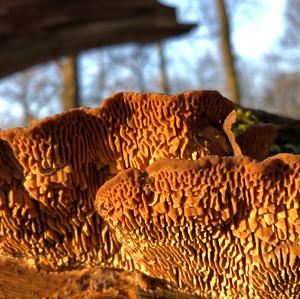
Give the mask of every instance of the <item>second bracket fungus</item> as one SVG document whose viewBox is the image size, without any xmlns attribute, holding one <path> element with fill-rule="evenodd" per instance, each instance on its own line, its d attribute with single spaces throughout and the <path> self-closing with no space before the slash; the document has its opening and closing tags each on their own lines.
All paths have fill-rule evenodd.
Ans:
<svg viewBox="0 0 300 299">
<path fill-rule="evenodd" d="M 124 170 L 103 185 L 98 191 L 95 206 L 97 210 L 115 232 L 116 237 L 122 245 L 124 250 L 132 259 L 135 268 L 154 277 L 165 279 L 173 286 L 182 290 L 201 295 L 205 298 L 299 298 L 300 288 L 299 270 L 300 260 L 300 190 L 300 157 L 286 154 L 281 154 L 259 162 L 243 156 L 237 157 L 228 157 L 208 156 L 195 161 L 173 160 L 168 159 L 157 161 L 143 172 L 136 169 Z"/>
</svg>

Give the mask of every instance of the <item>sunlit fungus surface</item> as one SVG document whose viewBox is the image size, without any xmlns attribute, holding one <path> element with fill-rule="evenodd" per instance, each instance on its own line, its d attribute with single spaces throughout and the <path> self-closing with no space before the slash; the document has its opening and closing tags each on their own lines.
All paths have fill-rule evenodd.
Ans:
<svg viewBox="0 0 300 299">
<path fill-rule="evenodd" d="M 178 288 L 212 298 L 263 298 L 299 298 L 300 288 L 299 280 L 300 230 L 299 190 L 300 180 L 299 170 L 300 166 L 300 157 L 291 155 L 281 154 L 259 162 L 244 156 L 236 157 L 227 157 L 209 156 L 194 161 L 165 159 L 155 162 L 144 171 L 133 169 L 123 171 L 102 186 L 97 194 L 96 208 L 114 231 L 123 248 L 132 258 L 136 269 L 155 277 L 163 278 Z"/>
<path fill-rule="evenodd" d="M 188 91 L 182 94 L 170 95 L 134 93 L 118 93 L 103 102 L 100 108 L 83 108 L 71 110 L 45 119 L 28 128 L 19 128 L 0 131 L 0 255 L 13 256 L 32 261 L 39 267 L 55 271 L 87 265 L 99 265 L 140 271 L 153 277 L 162 279 L 180 290 L 213 298 L 242 298 L 251 297 L 294 298 L 298 292 L 298 269 L 300 249 L 298 235 L 298 164 L 298 156 L 281 155 L 265 160 L 276 133 L 271 125 L 254 125 L 236 137 L 233 129 L 236 118 L 235 105 L 215 91 Z"/>
</svg>

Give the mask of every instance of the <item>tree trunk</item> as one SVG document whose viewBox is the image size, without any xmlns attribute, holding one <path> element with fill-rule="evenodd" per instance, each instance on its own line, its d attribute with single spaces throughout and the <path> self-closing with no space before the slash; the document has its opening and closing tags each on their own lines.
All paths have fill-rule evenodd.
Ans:
<svg viewBox="0 0 300 299">
<path fill-rule="evenodd" d="M 221 48 L 223 57 L 225 73 L 226 77 L 227 84 L 227 88 L 229 95 L 230 100 L 236 103 L 240 103 L 240 93 L 235 66 L 235 59 L 233 53 L 231 39 L 230 35 L 231 31 L 225 4 L 225 0 L 215 0 L 215 3 L 220 22 L 220 26 Z"/>
<path fill-rule="evenodd" d="M 65 60 L 60 66 L 62 72 L 63 78 L 63 87 L 61 97 L 62 104 L 64 110 L 67 110 L 78 107 L 80 106 L 79 91 L 79 82 L 78 61 L 77 56 L 73 55 L 74 56 L 69 56 L 65 58 Z"/>
<path fill-rule="evenodd" d="M 98 62 L 100 69 L 98 79 L 98 84 L 99 92 L 98 90 L 99 95 L 99 98 L 98 97 L 97 96 L 97 101 L 99 101 L 99 100 L 100 97 L 100 101 L 102 101 L 104 98 L 104 91 L 106 83 L 106 76 L 105 53 L 102 49 L 101 51 L 100 49 L 98 58 Z M 98 102 L 96 103 L 98 104 Z"/>
<path fill-rule="evenodd" d="M 138 47 L 137 48 L 135 54 L 136 64 L 134 64 L 135 66 L 135 72 L 137 80 L 138 90 L 141 92 L 145 92 L 146 90 L 146 86 L 145 82 L 144 73 L 145 57 L 142 44 Z"/>
<path fill-rule="evenodd" d="M 160 62 L 161 80 L 161 88 L 164 94 L 169 94 L 170 90 L 169 82 L 168 81 L 167 68 L 167 64 L 165 55 L 164 46 L 162 41 L 159 41 L 158 44 L 159 58 Z"/>
<path fill-rule="evenodd" d="M 31 70 L 27 70 L 20 74 L 21 75 L 20 79 L 19 84 L 21 91 L 19 97 L 24 113 L 24 124 L 27 126 L 31 125 L 35 120 L 35 118 L 32 114 L 30 110 L 29 93 L 29 86 L 30 82 L 32 79 L 32 72 Z"/>
</svg>

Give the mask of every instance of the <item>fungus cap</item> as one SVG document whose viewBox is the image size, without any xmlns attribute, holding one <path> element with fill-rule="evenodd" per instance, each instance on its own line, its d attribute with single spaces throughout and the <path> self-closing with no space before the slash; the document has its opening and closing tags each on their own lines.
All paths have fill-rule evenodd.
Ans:
<svg viewBox="0 0 300 299">
<path fill-rule="evenodd" d="M 131 261 L 125 257 L 114 235 L 100 216 L 95 211 L 93 205 L 96 193 L 100 186 L 118 171 L 133 167 L 142 170 L 155 161 L 163 158 L 194 159 L 210 154 L 227 155 L 232 154 L 234 139 L 230 136 L 230 129 L 228 125 L 233 123 L 232 113 L 235 106 L 216 91 L 189 91 L 184 93 L 170 96 L 157 94 L 118 93 L 104 102 L 100 108 L 88 109 L 84 108 L 76 109 L 47 118 L 28 128 L 22 128 L 0 131 L 0 251 L 4 254 L 24 257 L 34 259 L 37 264 L 49 270 L 74 267 L 84 264 L 103 264 L 131 268 Z"/>
<path fill-rule="evenodd" d="M 284 298 L 298 298 L 300 291 L 299 271 L 300 257 L 300 195 L 299 191 L 300 181 L 300 156 L 281 154 L 259 162 L 247 157 L 229 157 L 207 156 L 195 161 L 165 159 L 155 162 L 143 172 L 134 168 L 123 171 L 107 182 L 98 190 L 95 205 L 96 209 L 114 231 L 125 252 L 132 258 L 135 268 L 154 277 L 161 278 L 185 291 L 195 293 L 210 298 Z"/>
</svg>

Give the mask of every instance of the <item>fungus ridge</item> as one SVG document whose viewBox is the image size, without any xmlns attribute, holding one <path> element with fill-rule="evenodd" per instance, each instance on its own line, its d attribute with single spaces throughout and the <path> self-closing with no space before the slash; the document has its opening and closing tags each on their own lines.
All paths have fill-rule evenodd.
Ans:
<svg viewBox="0 0 300 299">
<path fill-rule="evenodd" d="M 236 137 L 236 141 L 241 149 L 243 154 L 254 158 L 261 161 L 267 156 L 273 142 L 276 136 L 277 132 L 276 128 L 270 124 L 257 124 L 252 126 L 248 127 L 244 133 Z"/>
</svg>

